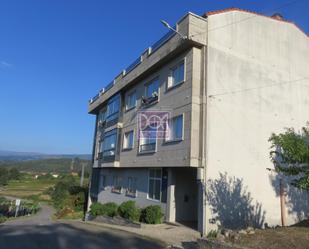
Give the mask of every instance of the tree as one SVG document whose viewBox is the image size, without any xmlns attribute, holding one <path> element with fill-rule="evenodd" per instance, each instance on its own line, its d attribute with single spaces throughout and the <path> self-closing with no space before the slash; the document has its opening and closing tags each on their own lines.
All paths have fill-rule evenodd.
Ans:
<svg viewBox="0 0 309 249">
<path fill-rule="evenodd" d="M 18 169 L 14 168 L 11 168 L 11 170 L 10 168 L 8 172 L 9 176 L 9 180 L 19 180 L 21 176 L 21 175 Z"/>
<path fill-rule="evenodd" d="M 0 168 L 0 186 L 7 185 L 9 178 L 8 170 L 4 168 Z"/>
<path fill-rule="evenodd" d="M 292 128 L 287 128 L 284 133 L 272 134 L 268 141 L 272 142 L 270 155 L 271 159 L 274 164 L 276 171 L 282 173 L 287 176 L 291 176 L 291 184 L 299 188 L 305 189 L 309 190 L 309 121 L 306 126 L 302 128 L 301 132 L 297 132 Z"/>
</svg>

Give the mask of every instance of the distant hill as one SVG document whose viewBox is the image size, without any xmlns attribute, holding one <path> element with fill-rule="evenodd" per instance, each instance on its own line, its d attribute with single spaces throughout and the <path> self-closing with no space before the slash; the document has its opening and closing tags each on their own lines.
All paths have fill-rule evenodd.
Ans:
<svg viewBox="0 0 309 249">
<path fill-rule="evenodd" d="M 0 150 L 0 162 L 7 161 L 23 161 L 32 160 L 51 159 L 56 159 L 65 158 L 69 159 L 78 158 L 86 160 L 90 160 L 92 155 L 88 154 L 47 154 L 32 152 L 20 152 L 8 151 Z"/>
<path fill-rule="evenodd" d="M 72 166 L 72 161 L 73 163 L 73 171 L 78 173 L 81 169 L 83 164 L 86 166 L 85 171 L 88 172 L 90 171 L 90 165 L 91 161 L 89 160 L 83 160 L 79 159 L 77 160 L 73 160 L 73 162 L 71 158 L 51 158 L 49 159 L 26 160 L 24 161 L 4 161 L 0 162 L 0 167 L 12 168 L 16 168 L 21 171 L 29 172 L 44 173 L 52 172 L 59 173 L 67 173 L 71 172 Z"/>
</svg>

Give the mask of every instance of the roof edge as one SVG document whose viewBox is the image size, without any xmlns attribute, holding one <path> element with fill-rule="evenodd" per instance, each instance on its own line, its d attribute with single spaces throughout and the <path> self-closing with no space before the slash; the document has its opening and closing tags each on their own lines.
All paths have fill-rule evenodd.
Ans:
<svg viewBox="0 0 309 249">
<path fill-rule="evenodd" d="M 233 11 L 237 11 L 244 12 L 257 15 L 264 17 L 266 17 L 276 21 L 284 22 L 290 24 L 294 25 L 295 27 L 308 37 L 309 37 L 309 35 L 301 28 L 296 24 L 293 22 L 286 20 L 281 20 L 256 12 L 248 10 L 242 9 L 235 7 L 231 7 L 229 8 L 213 11 L 207 12 L 202 15 L 202 17 L 206 18 L 209 16 L 217 14 L 220 14 Z"/>
</svg>

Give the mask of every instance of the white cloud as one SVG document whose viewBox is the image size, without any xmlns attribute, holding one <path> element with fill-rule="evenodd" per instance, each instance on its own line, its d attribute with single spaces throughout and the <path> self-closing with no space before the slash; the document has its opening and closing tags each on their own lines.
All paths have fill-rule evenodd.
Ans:
<svg viewBox="0 0 309 249">
<path fill-rule="evenodd" d="M 12 66 L 13 65 L 5 61 L 0 61 L 0 67 L 7 68 Z"/>
</svg>

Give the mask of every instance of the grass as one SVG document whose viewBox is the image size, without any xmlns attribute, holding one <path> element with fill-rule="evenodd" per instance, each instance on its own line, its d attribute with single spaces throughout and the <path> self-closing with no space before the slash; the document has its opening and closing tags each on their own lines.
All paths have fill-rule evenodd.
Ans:
<svg viewBox="0 0 309 249">
<path fill-rule="evenodd" d="M 40 180 L 34 179 L 29 176 L 28 176 L 23 179 L 16 181 L 11 181 L 5 186 L 0 189 L 0 195 L 5 196 L 10 196 L 22 198 L 26 198 L 30 196 L 38 196 L 43 198 L 38 198 L 41 199 L 48 200 L 49 197 L 43 194 L 44 190 L 48 189 L 48 188 L 54 186 L 57 181 L 57 179 L 47 180 Z"/>
<path fill-rule="evenodd" d="M 309 249 L 309 220 L 292 226 L 283 228 L 284 227 L 275 228 L 277 229 L 256 230 L 255 234 L 249 235 L 241 235 L 239 240 L 236 243 L 237 245 L 253 249 L 293 249 Z"/>
</svg>

